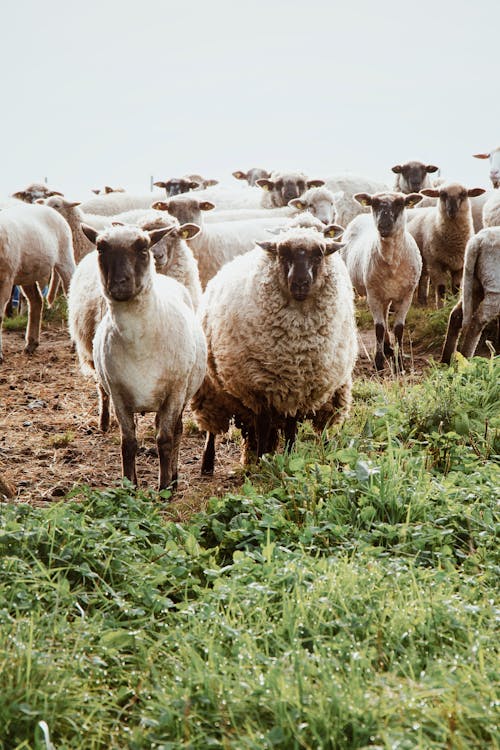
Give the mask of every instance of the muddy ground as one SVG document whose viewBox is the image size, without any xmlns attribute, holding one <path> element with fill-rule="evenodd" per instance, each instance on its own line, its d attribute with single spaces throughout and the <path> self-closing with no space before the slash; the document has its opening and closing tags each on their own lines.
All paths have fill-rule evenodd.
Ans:
<svg viewBox="0 0 500 750">
<path fill-rule="evenodd" d="M 103 436 L 98 430 L 96 396 L 93 381 L 84 379 L 79 370 L 76 355 L 72 352 L 64 323 L 44 323 L 39 350 L 30 358 L 23 353 L 24 331 L 3 331 L 4 362 L 0 368 L 0 495 L 8 493 L 9 488 L 17 501 L 38 504 L 59 500 L 77 485 L 86 484 L 94 488 L 114 486 L 120 477 L 120 444 L 117 424 L 113 420 L 110 432 Z M 190 414 L 186 413 L 180 461 L 180 485 L 170 509 L 179 519 L 199 509 L 210 496 L 223 494 L 240 486 L 244 478 L 239 462 L 239 445 L 236 437 L 218 438 L 216 470 L 213 478 L 200 476 L 200 465 L 204 436 L 198 432 Z M 156 488 L 158 467 L 153 425 L 154 417 L 150 414 L 138 418 L 138 435 L 141 447 L 137 462 L 140 487 Z M 360 353 L 355 376 L 375 378 L 370 357 L 374 342 L 372 331 L 360 332 Z M 430 353 L 412 351 L 409 378 L 418 377 L 427 364 Z"/>
</svg>

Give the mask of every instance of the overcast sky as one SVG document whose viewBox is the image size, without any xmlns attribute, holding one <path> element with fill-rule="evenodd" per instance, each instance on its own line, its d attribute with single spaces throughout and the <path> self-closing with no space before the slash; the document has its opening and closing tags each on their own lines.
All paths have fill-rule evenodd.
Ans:
<svg viewBox="0 0 500 750">
<path fill-rule="evenodd" d="M 248 0 L 85 0 L 73 3 L 67 0 L 18 0 L 3 4 L 0 52 L 2 90 L 0 196 L 47 177 L 49 184 L 76 199 L 105 184 L 147 191 L 151 174 L 158 180 L 193 172 L 233 182 L 231 171 L 253 167 L 301 169 L 311 177 L 350 172 L 393 182 L 389 167 L 401 161 L 420 159 L 441 166 L 443 176 L 464 181 L 469 187 L 488 184 L 488 163 L 471 158 L 471 154 L 500 145 L 500 0 L 416 0 L 412 3 L 399 0 Z"/>
</svg>

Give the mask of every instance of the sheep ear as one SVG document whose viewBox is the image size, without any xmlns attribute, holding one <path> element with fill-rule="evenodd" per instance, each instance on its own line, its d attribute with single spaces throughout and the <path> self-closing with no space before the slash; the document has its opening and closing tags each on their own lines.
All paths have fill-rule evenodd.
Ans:
<svg viewBox="0 0 500 750">
<path fill-rule="evenodd" d="M 425 167 L 427 173 L 434 173 L 438 171 L 439 171 L 439 167 L 438 167 L 434 165 L 426 165 L 426 169 Z"/>
<path fill-rule="evenodd" d="M 479 188 L 472 188 L 474 189 L 470 189 L 467 191 L 468 197 L 476 197 L 481 195 L 485 193 L 485 189 Z"/>
<path fill-rule="evenodd" d="M 328 240 L 326 244 L 325 251 L 325 256 L 327 256 L 341 250 L 345 245 L 345 243 L 336 242 L 332 240 Z"/>
<path fill-rule="evenodd" d="M 209 180 L 205 180 L 205 187 L 210 187 L 219 184 L 219 181 L 215 179 L 207 179 Z"/>
<path fill-rule="evenodd" d="M 90 226 L 82 223 L 81 228 L 86 237 L 94 244 L 96 244 L 96 239 L 99 233 L 97 230 Z"/>
<path fill-rule="evenodd" d="M 306 204 L 298 198 L 294 198 L 296 199 L 291 199 L 288 203 L 289 206 L 296 208 L 300 210 L 304 210 L 306 208 Z"/>
<path fill-rule="evenodd" d="M 324 185 L 325 185 L 325 181 L 320 179 L 315 179 L 311 180 L 308 180 L 307 183 L 308 188 L 316 187 L 320 187 Z"/>
<path fill-rule="evenodd" d="M 167 201 L 157 201 L 152 204 L 151 208 L 162 211 L 168 211 L 169 207 L 169 202 Z"/>
<path fill-rule="evenodd" d="M 124 222 L 118 221 L 112 221 L 111 224 L 113 226 L 125 226 Z"/>
<path fill-rule="evenodd" d="M 324 236 L 328 238 L 335 239 L 341 237 L 345 230 L 342 226 L 335 224 L 328 224 L 323 231 Z"/>
<path fill-rule="evenodd" d="M 163 188 L 167 188 L 168 187 L 168 183 L 162 181 L 158 181 L 153 183 L 154 185 L 155 186 Z"/>
<path fill-rule="evenodd" d="M 204 202 L 200 202 L 199 209 L 205 211 L 215 209 L 215 204 L 209 201 L 202 201 Z"/>
<path fill-rule="evenodd" d="M 399 174 L 402 172 L 402 165 L 396 165 L 391 168 L 394 173 Z"/>
<path fill-rule="evenodd" d="M 265 191 L 269 191 L 273 189 L 274 187 L 274 180 L 269 179 L 265 178 L 261 178 L 257 180 L 256 181 L 256 185 L 260 187 Z"/>
<path fill-rule="evenodd" d="M 489 159 L 490 155 L 489 153 L 481 153 L 477 154 L 474 154 L 473 156 L 474 158 L 483 159 Z"/>
<path fill-rule="evenodd" d="M 55 191 L 52 191 L 48 192 L 48 196 L 55 196 L 55 195 L 63 197 L 64 195 L 62 192 L 53 190 Z"/>
<path fill-rule="evenodd" d="M 181 238 L 185 240 L 189 240 L 194 238 L 201 232 L 201 228 L 199 225 L 192 223 L 185 223 L 178 228 L 178 233 Z"/>
<path fill-rule="evenodd" d="M 440 191 L 436 189 L 430 188 L 425 188 L 420 191 L 421 195 L 428 197 L 437 198 L 439 197 L 440 193 Z"/>
<path fill-rule="evenodd" d="M 92 192 L 97 195 L 100 194 L 100 189 L 92 189 Z"/>
<path fill-rule="evenodd" d="M 423 195 L 419 193 L 411 193 L 405 196 L 405 207 L 410 208 L 412 208 L 423 199 Z"/>
<path fill-rule="evenodd" d="M 147 231 L 150 238 L 151 242 L 150 248 L 160 241 L 163 237 L 171 232 L 175 227 L 170 226 L 168 227 L 163 227 L 159 229 L 151 230 Z"/>
<path fill-rule="evenodd" d="M 110 186 L 106 185 L 104 188 L 105 195 L 106 194 L 108 194 L 114 192 L 113 188 Z"/>
<path fill-rule="evenodd" d="M 247 173 L 239 170 L 232 173 L 232 176 L 240 180 L 246 180 L 247 178 Z"/>
<path fill-rule="evenodd" d="M 25 199 L 27 195 L 26 191 L 19 191 L 12 194 L 12 197 L 16 198 L 20 200 L 24 200 Z"/>
<path fill-rule="evenodd" d="M 353 196 L 354 198 L 360 205 L 365 206 L 371 206 L 372 204 L 372 196 L 366 193 L 358 193 Z"/>
<path fill-rule="evenodd" d="M 71 208 L 76 207 L 82 204 L 81 203 L 80 201 L 75 201 L 73 202 L 68 202 L 66 205 Z"/>
<path fill-rule="evenodd" d="M 269 241 L 259 241 L 255 243 L 255 244 L 265 251 L 271 255 L 276 256 L 277 254 L 277 242 Z"/>
</svg>

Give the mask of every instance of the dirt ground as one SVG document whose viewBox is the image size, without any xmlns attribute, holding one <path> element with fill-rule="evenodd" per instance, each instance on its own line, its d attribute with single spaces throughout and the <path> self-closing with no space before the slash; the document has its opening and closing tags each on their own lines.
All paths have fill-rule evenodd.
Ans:
<svg viewBox="0 0 500 750">
<path fill-rule="evenodd" d="M 65 324 L 44 324 L 39 349 L 31 358 L 23 353 L 24 331 L 3 331 L 4 362 L 0 367 L 0 496 L 8 494 L 9 487 L 14 498 L 21 502 L 40 504 L 61 499 L 75 486 L 86 484 L 97 489 L 116 485 L 120 476 L 120 444 L 118 427 L 115 421 L 105 436 L 98 429 L 95 384 L 81 375 L 76 356 L 72 351 Z M 239 441 L 230 437 L 218 438 L 215 477 L 200 477 L 200 467 L 204 436 L 198 432 L 190 414 L 186 413 L 180 460 L 180 485 L 168 511 L 180 519 L 201 508 L 208 497 L 221 495 L 240 486 L 244 477 L 239 461 Z M 156 488 L 158 465 L 154 435 L 154 416 L 149 414 L 138 418 L 138 433 L 140 450 L 137 461 L 138 478 L 141 487 Z M 360 332 L 360 355 L 356 369 L 356 376 L 375 377 L 369 355 L 374 345 L 373 333 Z M 428 352 L 412 353 L 412 373 L 406 377 L 418 377 L 428 360 Z"/>
</svg>

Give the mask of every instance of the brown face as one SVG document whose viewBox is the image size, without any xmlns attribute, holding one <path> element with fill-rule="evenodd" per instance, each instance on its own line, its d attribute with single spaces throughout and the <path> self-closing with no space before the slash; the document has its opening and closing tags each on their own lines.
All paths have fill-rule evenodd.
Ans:
<svg viewBox="0 0 500 750">
<path fill-rule="evenodd" d="M 396 173 L 401 175 L 399 181 L 399 187 L 403 193 L 419 192 L 424 186 L 428 174 L 437 171 L 438 167 L 431 165 L 426 165 L 421 162 L 415 161 L 411 161 L 404 164 L 393 167 L 392 170 Z"/>
<path fill-rule="evenodd" d="M 462 205 L 468 198 L 467 190 L 463 187 L 459 185 L 454 186 L 450 186 L 439 191 L 439 199 L 442 207 L 450 219 L 456 218 Z"/>
<path fill-rule="evenodd" d="M 323 264 L 325 252 L 321 244 L 296 245 L 298 244 L 284 242 L 278 246 L 278 259 L 280 274 L 292 297 L 298 301 L 306 300 L 315 284 Z"/>
<path fill-rule="evenodd" d="M 394 232 L 396 225 L 404 210 L 405 206 L 404 196 L 391 196 L 387 195 L 377 196 L 372 197 L 371 205 L 374 221 L 381 237 L 385 238 L 390 236 Z"/>
<path fill-rule="evenodd" d="M 134 298 L 142 289 L 144 278 L 149 267 L 151 257 L 149 247 L 149 240 L 145 238 L 139 238 L 125 249 L 122 244 L 101 239 L 97 241 L 98 260 L 102 282 L 106 296 L 116 301 L 127 301 Z"/>
<path fill-rule="evenodd" d="M 273 193 L 275 197 L 276 202 L 283 206 L 287 206 L 289 201 L 302 195 L 307 188 L 307 183 L 304 178 L 288 177 L 284 176 L 277 179 L 274 183 Z"/>
</svg>

